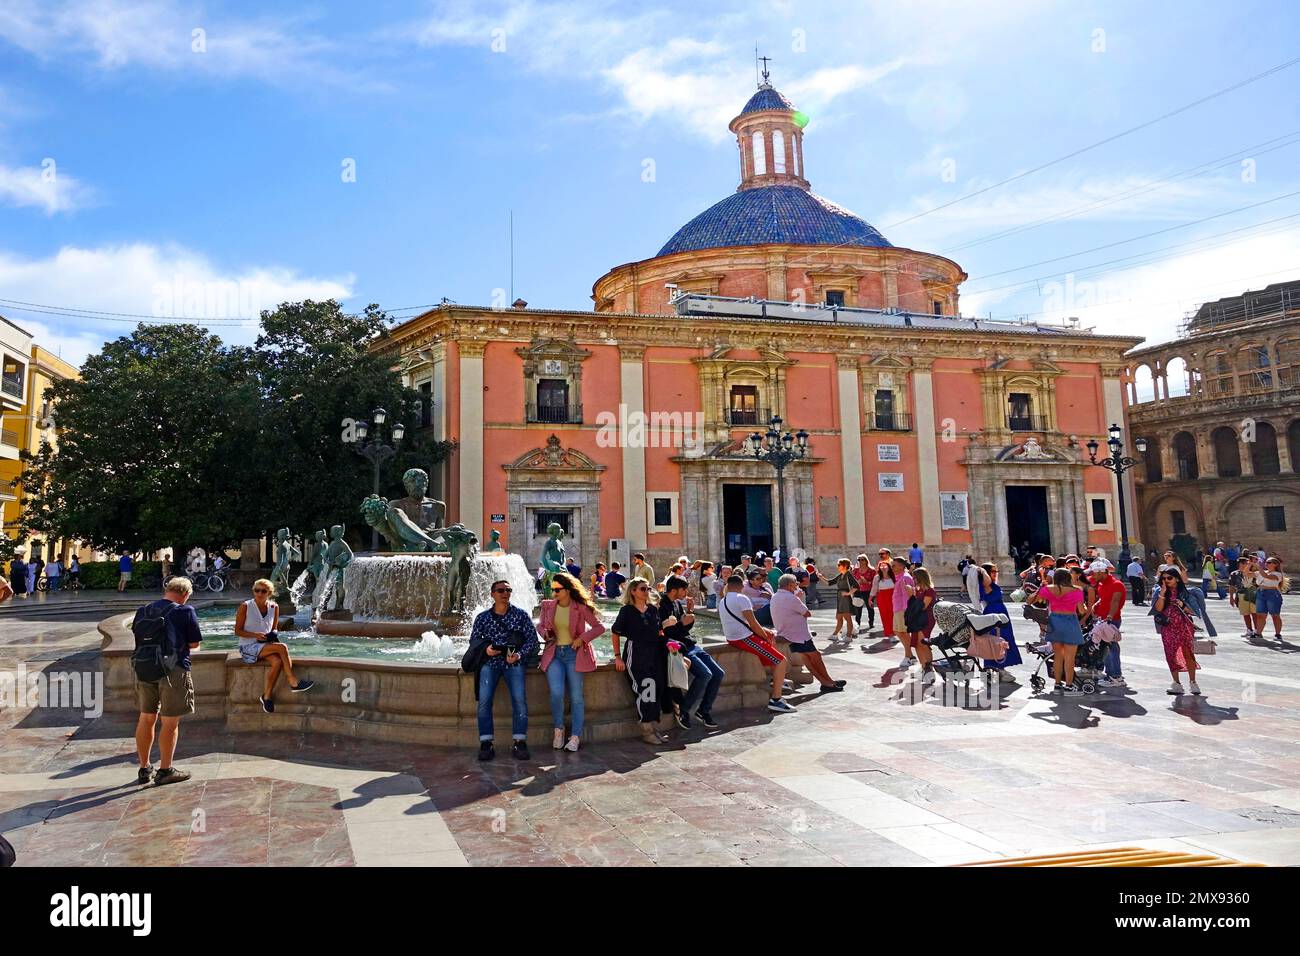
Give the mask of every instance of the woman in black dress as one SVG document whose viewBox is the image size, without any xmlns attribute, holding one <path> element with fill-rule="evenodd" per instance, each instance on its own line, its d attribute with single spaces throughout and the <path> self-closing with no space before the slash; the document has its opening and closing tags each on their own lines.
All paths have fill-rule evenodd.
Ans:
<svg viewBox="0 0 1300 956">
<path fill-rule="evenodd" d="M 634 579 L 624 593 L 623 604 L 611 629 L 615 668 L 628 674 L 634 694 L 644 742 L 659 747 L 666 739 L 658 731 L 656 725 L 663 713 L 672 713 L 673 707 L 667 681 L 667 645 L 657 607 L 650 602 L 651 588 L 645 580 Z"/>
</svg>

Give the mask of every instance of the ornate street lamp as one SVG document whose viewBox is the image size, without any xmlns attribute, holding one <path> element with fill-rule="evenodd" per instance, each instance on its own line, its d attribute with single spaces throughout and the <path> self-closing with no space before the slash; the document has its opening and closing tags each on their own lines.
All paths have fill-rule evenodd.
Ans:
<svg viewBox="0 0 1300 956">
<path fill-rule="evenodd" d="M 785 496 L 784 481 L 784 468 L 792 462 L 803 459 L 807 452 L 809 433 L 802 429 L 797 432 L 781 431 L 783 419 L 775 415 L 769 422 L 767 433 L 752 432 L 743 444 L 744 452 L 753 456 L 755 460 L 768 462 L 776 468 L 778 491 L 777 519 L 777 531 L 775 538 L 783 558 L 789 554 L 782 541 L 786 531 L 784 517 Z"/>
<path fill-rule="evenodd" d="M 373 493 L 379 495 L 382 466 L 397 453 L 397 449 L 404 437 L 405 426 L 399 422 L 390 426 L 391 444 L 384 443 L 381 437 L 381 429 L 388 417 L 386 410 L 381 407 L 373 409 L 369 423 L 363 419 L 355 421 L 354 430 L 355 438 L 350 442 L 355 452 L 371 462 L 373 467 Z M 378 531 L 372 529 L 372 550 L 378 551 L 379 547 Z M 374 433 L 373 438 L 370 437 L 372 428 Z"/>
<path fill-rule="evenodd" d="M 1119 502 L 1118 506 L 1121 530 L 1121 549 L 1118 559 L 1118 567 L 1122 570 L 1131 560 L 1129 544 L 1123 475 L 1141 462 L 1139 460 L 1123 455 L 1123 433 L 1120 425 L 1114 423 L 1109 427 L 1107 444 L 1111 456 L 1100 461 L 1096 458 L 1101 444 L 1095 439 L 1089 440 L 1086 445 L 1088 449 L 1091 464 L 1105 468 L 1116 474 Z M 1145 454 L 1147 447 L 1146 439 L 1138 437 L 1135 441 L 1135 447 L 1139 454 Z"/>
</svg>

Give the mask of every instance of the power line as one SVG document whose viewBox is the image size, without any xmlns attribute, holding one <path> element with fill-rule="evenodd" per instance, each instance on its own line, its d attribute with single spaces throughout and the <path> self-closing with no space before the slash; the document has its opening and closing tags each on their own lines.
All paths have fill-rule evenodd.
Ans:
<svg viewBox="0 0 1300 956">
<path fill-rule="evenodd" d="M 1209 101 L 1300 63 L 1300 56 L 1292 59 L 1149 120 L 1029 169 L 883 227 L 889 229 L 910 222 L 1019 180 L 1142 130 L 1192 109 Z"/>
<path fill-rule="evenodd" d="M 45 314 L 94 321 L 108 321 L 153 324 L 193 324 L 201 326 L 245 326 L 258 323 L 259 317 L 209 319 L 192 316 L 161 315 L 95 310 L 0 298 L 0 304 L 11 310 L 36 314 Z M 384 310 L 387 315 L 423 310 L 434 307 L 436 303 Z M 363 313 L 344 313 L 350 317 L 357 317 Z"/>
<path fill-rule="evenodd" d="M 1129 243 L 1185 228 L 1250 209 L 1256 208 L 1299 195 L 1299 190 L 1268 199 L 1166 228 L 1063 255 L 1041 260 L 1028 264 L 975 277 L 970 281 L 977 281 L 1002 275 L 1040 265 L 1046 264 Z"/>
<path fill-rule="evenodd" d="M 1300 142 L 1300 129 L 1284 135 L 1180 171 L 1169 176 L 1126 189 L 1109 197 L 1076 206 L 1059 213 L 967 241 L 940 251 L 941 255 L 948 255 L 972 247 L 1031 230 L 1045 224 L 1071 218 L 1082 213 L 1094 210 L 1133 196 L 1156 191 L 1183 179 L 1187 179 L 1231 165 L 1243 158 L 1262 155 Z"/>
</svg>

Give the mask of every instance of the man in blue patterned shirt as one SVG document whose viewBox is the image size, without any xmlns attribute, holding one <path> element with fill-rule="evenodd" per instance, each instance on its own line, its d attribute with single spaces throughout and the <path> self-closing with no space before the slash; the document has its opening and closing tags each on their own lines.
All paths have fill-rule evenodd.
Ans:
<svg viewBox="0 0 1300 956">
<path fill-rule="evenodd" d="M 527 707 L 525 693 L 527 663 L 535 654 L 538 644 L 537 632 L 530 615 L 510 602 L 512 587 L 507 581 L 499 580 L 492 584 L 493 607 L 478 614 L 473 623 L 470 642 L 487 639 L 486 658 L 478 673 L 478 710 L 477 714 L 480 743 L 479 759 L 485 761 L 495 757 L 494 742 L 493 701 L 497 686 L 503 676 L 510 695 L 512 716 L 512 754 L 516 759 L 525 760 L 530 758 L 526 742 L 527 726 Z"/>
</svg>

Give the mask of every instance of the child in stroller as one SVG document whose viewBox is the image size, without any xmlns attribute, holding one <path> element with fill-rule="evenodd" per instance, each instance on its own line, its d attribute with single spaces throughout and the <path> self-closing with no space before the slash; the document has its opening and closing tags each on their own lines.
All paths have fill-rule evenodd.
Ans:
<svg viewBox="0 0 1300 956">
<path fill-rule="evenodd" d="M 1007 649 L 1006 641 L 992 631 L 1010 621 L 1006 614 L 983 614 L 968 605 L 952 602 L 941 601 L 934 604 L 935 621 L 940 633 L 925 642 L 943 658 L 934 660 L 930 674 L 937 673 L 944 681 L 968 681 L 975 676 L 981 676 L 989 685 L 997 680 L 995 670 L 988 668 L 986 662 L 1003 660 Z"/>
<path fill-rule="evenodd" d="M 1112 634 L 1116 633 L 1114 627 L 1101 627 L 1106 622 L 1090 619 L 1083 627 L 1084 643 L 1079 646 L 1074 663 L 1075 673 L 1074 686 L 1084 694 L 1094 694 L 1098 689 L 1098 682 L 1104 675 L 1104 664 Z M 1040 694 L 1046 686 L 1046 679 L 1041 672 L 1045 669 L 1049 674 L 1053 672 L 1053 660 L 1052 643 L 1048 640 L 1026 646 L 1030 653 L 1039 658 L 1039 663 L 1030 679 L 1031 690 Z"/>
</svg>

